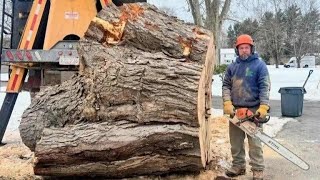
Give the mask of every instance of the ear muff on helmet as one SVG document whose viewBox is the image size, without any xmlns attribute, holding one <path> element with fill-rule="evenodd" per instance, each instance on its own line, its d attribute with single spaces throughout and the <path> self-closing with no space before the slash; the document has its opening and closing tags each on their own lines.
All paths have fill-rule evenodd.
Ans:
<svg viewBox="0 0 320 180">
<path fill-rule="evenodd" d="M 251 54 L 253 55 L 255 52 L 255 46 L 253 44 L 251 47 Z"/>
<path fill-rule="evenodd" d="M 235 47 L 235 52 L 237 56 L 239 56 L 239 52 L 237 47 Z"/>
</svg>

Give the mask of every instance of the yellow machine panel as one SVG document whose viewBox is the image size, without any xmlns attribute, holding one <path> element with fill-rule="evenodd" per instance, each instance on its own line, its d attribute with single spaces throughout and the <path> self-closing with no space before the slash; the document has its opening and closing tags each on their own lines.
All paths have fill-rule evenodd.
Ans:
<svg viewBox="0 0 320 180">
<path fill-rule="evenodd" d="M 50 7 L 46 33 L 45 38 L 43 49 L 48 50 L 52 48 L 58 41 L 63 40 L 66 36 L 71 35 L 76 35 L 79 37 L 83 37 L 85 32 L 89 25 L 91 20 L 95 17 L 97 13 L 96 4 L 96 0 L 50 0 L 51 4 Z"/>
</svg>

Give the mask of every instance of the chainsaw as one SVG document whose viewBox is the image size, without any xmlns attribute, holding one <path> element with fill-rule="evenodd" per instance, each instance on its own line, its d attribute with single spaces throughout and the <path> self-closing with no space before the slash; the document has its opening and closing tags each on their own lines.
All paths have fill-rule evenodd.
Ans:
<svg viewBox="0 0 320 180">
<path fill-rule="evenodd" d="M 246 121 L 249 121 L 254 122 L 257 127 L 260 127 L 263 123 L 267 123 L 270 119 L 270 116 L 268 115 L 264 118 L 259 118 L 260 114 L 255 114 L 250 110 L 247 108 L 240 108 L 236 110 L 236 115 L 239 121 L 237 124 L 238 126 L 242 123 Z"/>
<path fill-rule="evenodd" d="M 265 123 L 269 121 L 270 117 L 271 116 L 267 115 L 266 118 L 259 118 L 259 114 L 257 115 L 255 114 L 247 108 L 240 108 L 236 110 L 235 116 L 227 116 L 230 122 L 237 126 L 247 134 L 252 137 L 258 139 L 262 142 L 264 143 L 276 152 L 299 167 L 304 170 L 308 170 L 309 169 L 309 165 L 304 161 L 292 152 L 286 148 L 278 142 L 263 132 L 262 129 L 261 124 Z"/>
</svg>

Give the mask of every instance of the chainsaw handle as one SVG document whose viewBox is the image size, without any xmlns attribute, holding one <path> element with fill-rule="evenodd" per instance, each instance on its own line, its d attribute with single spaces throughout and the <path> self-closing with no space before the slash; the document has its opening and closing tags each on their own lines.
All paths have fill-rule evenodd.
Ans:
<svg viewBox="0 0 320 180">
<path fill-rule="evenodd" d="M 267 123 L 270 119 L 270 115 L 265 115 L 267 116 L 263 119 L 258 117 L 261 115 L 259 114 L 258 113 L 255 117 L 258 121 L 259 123 L 264 124 L 262 123 Z"/>
<path fill-rule="evenodd" d="M 229 116 L 230 118 L 234 118 L 235 114 L 230 114 Z"/>
</svg>

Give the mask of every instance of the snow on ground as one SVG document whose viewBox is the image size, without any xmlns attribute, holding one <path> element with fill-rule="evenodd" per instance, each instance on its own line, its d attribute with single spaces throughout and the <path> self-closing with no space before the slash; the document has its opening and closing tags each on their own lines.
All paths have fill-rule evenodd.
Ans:
<svg viewBox="0 0 320 180">
<path fill-rule="evenodd" d="M 24 110 L 30 105 L 31 101 L 30 95 L 29 92 L 24 92 L 26 91 L 19 93 L 17 100 L 7 127 L 7 131 L 6 135 L 10 134 L 8 133 L 11 132 L 18 131 L 18 127 Z M 6 94 L 5 93 L 6 87 L 2 87 L 4 86 L 0 87 L 0 105 L 1 107 L 4 100 Z M 3 81 L 8 81 L 8 74 L 6 73 L 1 73 L 0 76 L 0 80 Z"/>
<path fill-rule="evenodd" d="M 8 74 L 6 73 L 1 73 L 0 76 L 0 81 L 8 81 L 9 77 L 8 79 Z M 27 82 L 28 76 L 28 74 L 25 79 L 25 82 Z"/>
<path fill-rule="evenodd" d="M 310 70 L 314 70 L 306 84 L 305 88 L 307 92 L 304 96 L 304 100 L 316 101 L 320 101 L 320 67 L 314 68 L 285 68 L 281 65 L 278 69 L 273 66 L 268 66 L 271 82 L 271 86 L 270 99 L 275 100 L 280 100 L 282 95 L 278 92 L 281 87 L 302 87 L 308 75 Z M 222 96 L 222 84 L 220 76 L 215 74 L 214 79 L 212 86 L 213 95 Z"/>
<path fill-rule="evenodd" d="M 3 81 L 8 81 L 8 74 L 2 73 L 0 75 L 0 80 Z"/>
<path fill-rule="evenodd" d="M 15 107 L 14 108 L 10 119 L 7 127 L 7 131 L 16 131 L 18 130 L 19 122 L 20 122 L 23 111 L 30 105 L 31 100 L 29 92 L 20 92 L 18 96 Z M 2 102 L 3 102 L 5 97 L 5 93 L 3 91 L 6 89 L 3 87 L 1 87 L 0 98 L 0 106 L 2 106 Z"/>
</svg>

